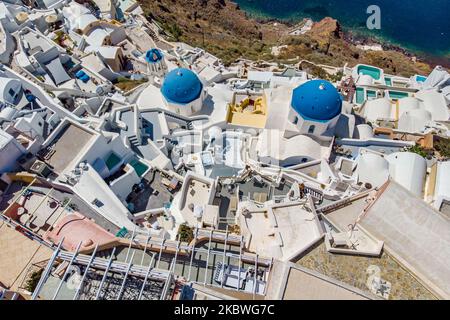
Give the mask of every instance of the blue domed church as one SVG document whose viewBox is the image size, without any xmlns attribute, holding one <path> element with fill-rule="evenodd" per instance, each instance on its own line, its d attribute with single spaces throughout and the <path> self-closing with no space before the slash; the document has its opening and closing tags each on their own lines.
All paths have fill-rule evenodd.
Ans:
<svg viewBox="0 0 450 320">
<path fill-rule="evenodd" d="M 167 66 L 165 62 L 163 53 L 158 49 L 154 48 L 149 50 L 148 50 L 145 55 L 145 60 L 147 63 L 147 68 L 149 73 L 156 76 L 161 77 L 167 72 Z"/>
<path fill-rule="evenodd" d="M 161 92 L 168 108 L 170 110 L 185 116 L 189 116 L 201 110 L 205 94 L 202 82 L 194 72 L 188 69 L 182 68 L 177 68 L 168 73 L 165 78 L 161 88 Z"/>
<path fill-rule="evenodd" d="M 342 98 L 338 91 L 329 81 L 320 80 L 312 80 L 305 83 L 293 90 L 291 104 L 288 118 L 291 123 L 298 129 L 300 134 L 314 135 L 320 137 L 326 133 L 333 133 L 342 110 Z"/>
</svg>

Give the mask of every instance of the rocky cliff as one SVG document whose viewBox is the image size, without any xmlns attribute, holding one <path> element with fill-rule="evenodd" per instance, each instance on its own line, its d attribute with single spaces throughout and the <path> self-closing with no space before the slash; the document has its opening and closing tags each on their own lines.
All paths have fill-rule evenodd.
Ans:
<svg viewBox="0 0 450 320">
<path fill-rule="evenodd" d="M 312 62 L 342 66 L 347 62 L 351 66 L 361 62 L 378 66 L 389 72 L 406 76 L 418 73 L 426 74 L 432 70 L 429 64 L 422 62 L 400 50 L 364 51 L 357 48 L 351 34 L 345 34 L 337 20 L 330 18 L 326 18 L 314 24 L 310 31 L 300 36 L 288 36 L 292 26 L 273 21 L 258 21 L 247 16 L 236 4 L 226 0 L 139 0 L 148 18 L 154 19 L 160 23 L 173 40 L 183 41 L 195 46 L 202 47 L 223 59 L 224 63 L 231 63 L 236 59 L 242 57 L 254 60 L 262 59 L 281 62 L 285 61 L 308 60 Z M 272 56 L 271 47 L 281 45 L 287 45 L 277 57 Z"/>
</svg>

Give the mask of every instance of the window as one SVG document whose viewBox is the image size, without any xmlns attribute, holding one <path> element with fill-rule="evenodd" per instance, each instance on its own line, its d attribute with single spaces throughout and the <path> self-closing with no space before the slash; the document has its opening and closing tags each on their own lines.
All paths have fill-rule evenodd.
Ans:
<svg viewBox="0 0 450 320">
<path fill-rule="evenodd" d="M 313 134 L 315 130 L 315 125 L 311 125 L 308 130 L 309 135 L 310 134 Z"/>
<path fill-rule="evenodd" d="M 8 92 L 10 96 L 14 98 L 16 93 L 15 92 L 11 87 Z"/>
<path fill-rule="evenodd" d="M 298 124 L 298 120 L 299 120 L 297 116 L 296 116 L 293 122 L 293 124 L 296 124 L 294 125 Z"/>
</svg>

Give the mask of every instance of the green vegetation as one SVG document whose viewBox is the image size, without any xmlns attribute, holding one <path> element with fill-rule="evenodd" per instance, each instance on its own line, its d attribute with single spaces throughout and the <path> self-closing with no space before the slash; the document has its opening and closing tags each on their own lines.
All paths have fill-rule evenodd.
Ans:
<svg viewBox="0 0 450 320">
<path fill-rule="evenodd" d="M 194 238 L 193 228 L 190 227 L 184 224 L 182 225 L 180 225 L 178 232 L 178 237 L 179 241 L 186 242 L 190 243 Z"/>
<path fill-rule="evenodd" d="M 448 158 L 450 158 L 450 140 L 448 139 L 440 138 L 434 143 L 434 147 L 437 152 L 443 157 Z"/>
<path fill-rule="evenodd" d="M 174 41 L 180 41 L 181 37 L 183 34 L 183 32 L 179 26 L 175 23 L 168 23 L 162 22 L 164 23 L 160 23 L 162 28 L 163 28 L 166 33 L 173 38 Z"/>
<path fill-rule="evenodd" d="M 309 74 L 313 75 L 315 77 L 322 79 L 328 79 L 329 75 L 324 69 L 311 63 L 306 62 L 302 62 L 302 63 L 300 66 L 301 69 L 305 71 Z"/>
<path fill-rule="evenodd" d="M 340 71 L 333 75 L 329 75 L 328 77 L 328 81 L 329 80 L 332 82 L 336 82 L 341 81 L 341 80 L 343 76 L 343 72 L 341 71 Z"/>
<path fill-rule="evenodd" d="M 428 154 L 427 153 L 421 146 L 417 145 L 416 145 L 407 149 L 407 151 L 418 154 L 419 155 L 425 158 L 426 158 Z"/>
<path fill-rule="evenodd" d="M 35 271 L 31 274 L 29 279 L 26 281 L 25 288 L 27 291 L 32 292 L 34 291 L 42 275 L 43 271 L 43 269 L 39 269 L 41 270 Z"/>
<path fill-rule="evenodd" d="M 123 77 L 119 77 L 115 85 L 117 87 L 121 90 L 125 92 L 129 91 L 144 83 L 145 83 L 148 81 L 147 79 L 133 80 Z"/>
</svg>

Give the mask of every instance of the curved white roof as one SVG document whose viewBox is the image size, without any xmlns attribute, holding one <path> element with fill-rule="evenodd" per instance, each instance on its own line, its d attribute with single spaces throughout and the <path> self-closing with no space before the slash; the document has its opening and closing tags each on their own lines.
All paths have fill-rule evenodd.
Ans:
<svg viewBox="0 0 450 320">
<path fill-rule="evenodd" d="M 369 75 L 360 74 L 357 80 L 357 85 L 372 85 L 374 83 L 374 79 Z"/>
<path fill-rule="evenodd" d="M 296 157 L 308 157 L 312 159 L 320 159 L 322 155 L 321 145 L 310 137 L 305 135 L 299 135 L 288 139 L 284 138 L 281 131 L 277 130 L 270 130 L 265 129 L 261 134 L 256 146 L 258 153 L 260 157 L 268 157 L 282 161 Z"/>
<path fill-rule="evenodd" d="M 366 124 L 361 124 L 356 126 L 357 134 L 358 134 L 358 138 L 362 140 L 366 140 L 370 139 L 374 137 L 373 130 L 373 129 L 370 125 Z"/>
<path fill-rule="evenodd" d="M 209 128 L 207 132 L 210 140 L 214 138 L 214 139 L 219 142 L 223 135 L 222 134 L 222 129 L 220 127 L 216 126 L 211 126 L 213 127 Z"/>
<path fill-rule="evenodd" d="M 423 109 L 424 107 L 423 103 L 418 99 L 414 97 L 404 97 L 406 98 L 399 99 L 398 102 L 399 114 L 399 118 L 406 112 L 417 109 Z"/>
<path fill-rule="evenodd" d="M 426 161 L 424 158 L 417 154 L 409 152 L 396 152 L 398 153 L 393 153 L 387 156 L 386 159 L 389 163 L 389 171 L 391 178 L 417 196 L 422 197 L 422 193 L 426 174 L 427 166 Z"/>
<path fill-rule="evenodd" d="M 381 99 L 376 99 L 368 101 L 366 103 L 364 107 L 364 117 L 369 121 L 373 122 L 379 119 L 390 119 L 393 117 L 391 116 L 392 110 L 392 105 L 389 99 L 385 98 L 379 98 Z"/>
<path fill-rule="evenodd" d="M 158 88 L 151 84 L 149 84 L 141 93 L 137 99 L 136 103 L 138 107 L 138 108 L 142 109 L 151 108 L 160 108 L 165 105 L 164 104 L 163 96 Z"/>
<path fill-rule="evenodd" d="M 399 119 L 398 124 L 398 129 L 401 131 L 413 133 L 422 132 L 427 123 L 429 123 L 432 119 L 431 113 L 423 109 L 414 109 L 416 110 L 411 110 L 404 113 L 402 115 Z"/>
<path fill-rule="evenodd" d="M 103 45 L 105 40 L 110 34 L 108 31 L 103 28 L 99 27 L 92 30 L 86 38 L 87 43 L 92 46 L 97 47 L 99 47 Z"/>
<path fill-rule="evenodd" d="M 380 155 L 375 154 L 370 152 L 365 152 L 359 156 L 358 160 L 358 164 L 356 170 L 357 175 L 358 173 L 358 181 L 364 183 L 370 183 L 374 187 L 379 187 L 383 185 L 389 178 L 389 162 Z"/>
<path fill-rule="evenodd" d="M 82 30 L 84 30 L 89 24 L 98 20 L 94 15 L 90 14 L 84 14 L 78 18 L 78 28 Z"/>
<path fill-rule="evenodd" d="M 74 30 L 79 29 L 83 30 L 86 26 L 93 22 L 99 20 L 95 16 L 90 13 L 89 9 L 88 9 L 82 5 L 72 1 L 69 5 L 64 7 L 62 11 L 65 18 L 67 19 L 70 29 Z"/>
<path fill-rule="evenodd" d="M 14 96 L 20 92 L 21 88 L 21 84 L 19 80 L 2 77 L 0 77 L 0 101 L 6 102 L 9 103 L 14 104 L 18 101 L 15 101 L 17 97 Z"/>
<path fill-rule="evenodd" d="M 7 107 L 0 111 L 0 121 L 11 121 L 14 117 L 17 112 L 18 112 L 16 108 L 11 107 Z"/>
<path fill-rule="evenodd" d="M 430 112 L 432 116 L 432 120 L 437 121 L 445 121 L 449 120 L 450 114 L 445 96 L 441 93 L 435 90 L 427 90 L 425 91 L 420 91 L 416 93 L 416 97 L 422 100 L 424 104 L 426 110 Z"/>
</svg>

